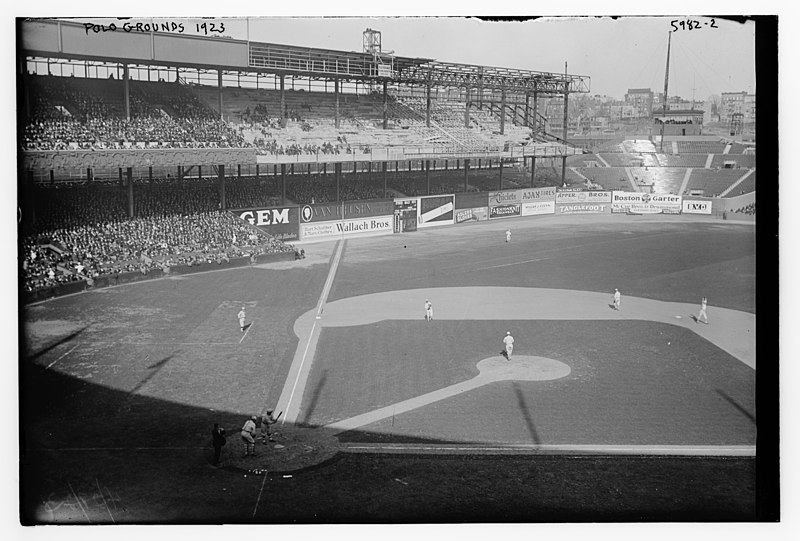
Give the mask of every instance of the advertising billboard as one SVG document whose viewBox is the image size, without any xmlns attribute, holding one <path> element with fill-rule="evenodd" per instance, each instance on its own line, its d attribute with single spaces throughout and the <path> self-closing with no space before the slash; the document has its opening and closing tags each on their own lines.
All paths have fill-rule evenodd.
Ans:
<svg viewBox="0 0 800 541">
<path fill-rule="evenodd" d="M 670 194 L 652 194 L 641 192 L 630 192 L 614 191 L 612 194 L 612 212 L 617 213 L 640 214 L 680 214 L 682 207 L 682 197 Z"/>
<path fill-rule="evenodd" d="M 299 218 L 298 207 L 277 207 L 254 209 L 240 209 L 232 211 L 235 215 L 278 239 L 285 241 L 299 240 Z"/>
</svg>

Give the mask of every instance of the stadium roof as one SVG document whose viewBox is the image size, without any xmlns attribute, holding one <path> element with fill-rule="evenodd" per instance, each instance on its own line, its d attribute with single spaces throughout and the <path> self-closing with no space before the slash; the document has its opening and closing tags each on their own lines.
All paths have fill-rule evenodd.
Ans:
<svg viewBox="0 0 800 541">
<path fill-rule="evenodd" d="M 156 31 L 144 32 L 118 30 L 97 32 L 83 24 L 70 21 L 47 19 L 29 19 L 21 23 L 20 49 L 23 54 L 51 58 L 67 58 L 116 62 L 126 64 L 187 67 L 242 72 L 253 71 L 325 79 L 386 81 L 408 84 L 488 89 L 521 93 L 535 92 L 559 94 L 566 92 L 589 92 L 590 80 L 588 76 L 442 62 L 432 59 L 296 46 Z"/>
</svg>

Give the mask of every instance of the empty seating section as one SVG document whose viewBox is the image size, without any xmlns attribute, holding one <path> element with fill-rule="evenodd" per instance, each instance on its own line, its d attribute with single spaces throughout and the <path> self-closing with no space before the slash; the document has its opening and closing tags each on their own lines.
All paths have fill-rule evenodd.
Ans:
<svg viewBox="0 0 800 541">
<path fill-rule="evenodd" d="M 752 192 L 756 190 L 756 171 L 754 171 L 732 190 L 726 195 L 729 197 L 744 194 Z"/>
<path fill-rule="evenodd" d="M 738 168 L 756 168 L 756 155 L 746 155 L 738 154 L 734 155 L 728 154 L 718 154 L 713 157 L 711 165 L 712 168 L 721 168 L 725 167 Z M 725 165 L 727 161 L 729 165 Z"/>
<path fill-rule="evenodd" d="M 687 170 L 686 168 L 657 167 L 658 168 L 631 168 L 631 172 L 634 177 L 634 182 L 641 186 L 651 186 L 654 193 L 664 193 L 679 194 L 681 186 Z"/>
<path fill-rule="evenodd" d="M 756 145 L 739 143 L 734 142 L 731 145 L 730 149 L 728 153 L 731 154 L 742 154 L 746 152 L 754 151 Z"/>
<path fill-rule="evenodd" d="M 637 154 L 635 155 L 624 153 L 603 153 L 598 155 L 611 167 L 630 167 L 642 165 L 645 159 L 643 156 Z"/>
<path fill-rule="evenodd" d="M 624 167 L 592 167 L 588 168 L 576 168 L 581 174 L 595 184 L 598 184 L 608 190 L 616 190 L 631 191 L 632 187 Z"/>
<path fill-rule="evenodd" d="M 631 140 L 626 140 L 621 143 L 622 152 L 633 154 L 651 154 L 657 152 L 657 148 L 653 142 L 647 139 L 635 139 Z M 665 151 L 667 144 L 665 140 Z"/>
<path fill-rule="evenodd" d="M 726 169 L 694 169 L 689 179 L 686 190 L 703 190 L 703 195 L 711 197 L 718 196 L 746 173 L 746 170 Z"/>
<path fill-rule="evenodd" d="M 700 153 L 711 154 L 722 154 L 727 145 L 724 141 L 675 141 L 677 145 L 678 154 L 696 154 Z"/>
<path fill-rule="evenodd" d="M 668 167 L 701 168 L 705 166 L 708 156 L 707 154 L 684 154 L 680 155 L 672 154 L 659 155 L 663 167 Z"/>
</svg>

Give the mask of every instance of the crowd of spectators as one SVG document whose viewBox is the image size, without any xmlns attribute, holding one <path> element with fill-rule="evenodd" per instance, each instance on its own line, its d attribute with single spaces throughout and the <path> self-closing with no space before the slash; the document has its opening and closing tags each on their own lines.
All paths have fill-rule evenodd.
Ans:
<svg viewBox="0 0 800 541">
<path fill-rule="evenodd" d="M 756 211 L 756 206 L 755 202 L 754 202 L 733 211 L 731 212 L 736 213 L 751 215 L 755 215 Z"/>
<path fill-rule="evenodd" d="M 23 238 L 22 280 L 28 291 L 72 281 L 85 280 L 89 283 L 100 275 L 136 271 L 147 272 L 155 268 L 165 269 L 175 265 L 190 265 L 203 261 L 221 263 L 231 258 L 294 250 L 291 246 L 273 238 L 230 213 L 219 210 L 219 192 L 215 181 L 194 179 L 190 186 L 176 181 L 136 185 L 134 198 L 136 217 L 127 218 L 127 194 L 122 186 L 94 182 L 83 186 L 37 188 L 35 199 L 37 221 L 27 237 Z M 269 187 L 256 182 L 244 183 L 236 179 L 230 183 L 234 197 L 243 199 L 260 191 L 267 193 Z"/>
<path fill-rule="evenodd" d="M 24 150 L 119 149 L 135 146 L 142 148 L 236 148 L 248 146 L 239 131 L 220 119 L 219 115 L 201 103 L 197 97 L 177 83 L 145 84 L 132 85 L 130 97 L 130 119 L 126 118 L 120 103 L 103 95 L 101 85 L 97 93 L 83 91 L 73 78 L 47 77 L 35 77 L 31 90 L 31 108 L 21 142 Z"/>
</svg>

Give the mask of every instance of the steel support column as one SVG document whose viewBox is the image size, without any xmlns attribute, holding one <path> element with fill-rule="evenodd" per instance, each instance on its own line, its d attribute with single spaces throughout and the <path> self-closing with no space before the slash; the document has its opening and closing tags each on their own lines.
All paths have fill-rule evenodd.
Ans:
<svg viewBox="0 0 800 541">
<path fill-rule="evenodd" d="M 427 195 L 431 195 L 430 176 L 430 162 L 429 160 L 425 160 L 425 174 L 427 190 Z"/>
<path fill-rule="evenodd" d="M 335 173 L 336 195 L 336 201 L 340 201 L 340 185 L 342 170 L 342 165 L 340 161 L 335 164 Z"/>
<path fill-rule="evenodd" d="M 335 77 L 334 82 L 335 108 L 334 112 L 335 114 L 335 128 L 338 129 L 340 128 L 340 122 L 339 99 L 339 79 Z"/>
<path fill-rule="evenodd" d="M 285 128 L 287 124 L 287 116 L 285 100 L 285 75 L 281 74 L 279 77 L 280 83 L 280 124 L 281 128 Z"/>
<path fill-rule="evenodd" d="M 432 104 L 431 95 L 431 86 L 429 83 L 426 87 L 426 127 L 431 127 L 431 102 Z"/>
<path fill-rule="evenodd" d="M 131 219 L 134 215 L 134 197 L 133 182 L 132 167 L 127 167 L 126 174 L 127 172 L 127 193 L 128 211 L 128 215 Z"/>
<path fill-rule="evenodd" d="M 387 85 L 387 81 L 383 81 L 383 128 L 384 130 L 388 129 L 388 98 Z"/>
<path fill-rule="evenodd" d="M 224 120 L 223 111 L 223 72 L 221 68 L 217 69 L 218 75 L 218 107 L 219 111 L 220 119 Z"/>
<path fill-rule="evenodd" d="M 469 160 L 465 158 L 464 163 L 464 191 L 467 192 L 468 190 L 468 182 L 469 164 Z"/>
<path fill-rule="evenodd" d="M 504 86 L 501 90 L 501 95 L 500 118 L 500 134 L 504 135 L 505 122 L 506 112 L 506 91 Z"/>
<path fill-rule="evenodd" d="M 125 116 L 126 120 L 130 121 L 130 90 L 129 69 L 127 64 L 123 64 L 123 77 L 124 99 L 124 108 Z"/>
<path fill-rule="evenodd" d="M 383 196 L 385 200 L 388 196 L 387 182 L 388 180 L 388 162 L 383 162 Z"/>
<path fill-rule="evenodd" d="M 502 156 L 499 160 L 499 190 L 503 190 L 503 159 Z"/>
<path fill-rule="evenodd" d="M 282 191 L 281 199 L 282 203 L 282 204 L 286 204 L 286 164 L 281 164 Z"/>
<path fill-rule="evenodd" d="M 466 94 L 465 108 L 464 117 L 464 127 L 469 129 L 470 123 L 470 89 L 468 86 L 465 90 Z"/>
<path fill-rule="evenodd" d="M 220 196 L 220 207 L 222 211 L 227 210 L 226 193 L 225 168 L 225 166 L 220 164 L 218 167 L 218 172 Z"/>
</svg>

